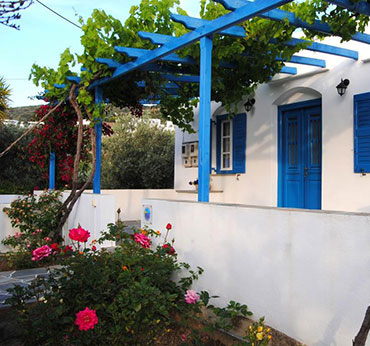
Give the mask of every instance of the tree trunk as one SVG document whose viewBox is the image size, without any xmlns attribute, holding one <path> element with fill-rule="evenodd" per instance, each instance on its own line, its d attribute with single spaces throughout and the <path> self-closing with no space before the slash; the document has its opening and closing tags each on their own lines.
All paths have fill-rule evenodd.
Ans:
<svg viewBox="0 0 370 346">
<path fill-rule="evenodd" d="M 360 329 L 357 335 L 353 341 L 353 346 L 365 346 L 365 345 L 370 328 L 370 306 L 368 306 L 365 316 Z"/>
<path fill-rule="evenodd" d="M 95 128 L 92 128 L 90 133 L 92 150 L 92 171 L 88 179 L 82 187 L 78 191 L 78 170 L 81 156 L 81 152 L 83 137 L 83 117 L 82 113 L 75 96 L 75 91 L 76 85 L 73 85 L 70 92 L 69 97 L 71 103 L 76 112 L 78 119 L 78 134 L 76 148 L 76 153 L 74 161 L 73 177 L 72 184 L 72 189 L 69 195 L 66 200 L 63 204 L 59 213 L 60 220 L 57 228 L 50 236 L 53 240 L 57 241 L 61 238 L 62 234 L 62 230 L 64 225 L 73 209 L 76 202 L 92 181 L 95 173 L 96 153 L 96 137 Z M 92 121 L 91 115 L 87 113 L 91 121 Z"/>
</svg>

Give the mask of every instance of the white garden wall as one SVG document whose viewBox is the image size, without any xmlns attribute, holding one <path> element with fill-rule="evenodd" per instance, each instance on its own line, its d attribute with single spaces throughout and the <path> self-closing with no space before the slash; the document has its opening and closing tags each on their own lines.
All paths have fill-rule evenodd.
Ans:
<svg viewBox="0 0 370 346">
<path fill-rule="evenodd" d="M 311 211 L 235 205 L 213 204 L 145 199 L 143 205 L 152 206 L 152 228 L 163 230 L 168 222 L 172 223 L 171 238 L 176 238 L 175 247 L 181 260 L 190 263 L 193 268 L 202 267 L 205 271 L 196 285 L 197 290 L 207 289 L 211 294 L 220 296 L 219 303 L 224 304 L 233 299 L 247 304 L 254 313 L 255 318 L 265 315 L 267 324 L 311 346 L 349 346 L 358 331 L 370 300 L 370 278 L 369 274 L 370 252 L 370 214 Z M 370 346 L 370 339 L 366 345 Z"/>
<path fill-rule="evenodd" d="M 293 65 L 298 68 L 298 76 L 279 75 L 269 83 L 259 86 L 254 96 L 256 102 L 254 108 L 247 115 L 246 174 L 218 175 L 212 174 L 214 188 L 223 192 L 210 195 L 210 201 L 229 203 L 237 203 L 277 207 L 278 173 L 278 106 L 318 98 L 322 98 L 322 210 L 370 212 L 370 173 L 365 176 L 354 172 L 353 135 L 353 95 L 370 91 L 370 84 L 366 76 L 370 76 L 370 62 L 364 63 L 363 59 L 370 58 L 369 45 L 353 42 L 341 44 L 337 38 L 326 39 L 324 43 L 360 50 L 360 60 L 347 59 L 336 56 L 305 51 L 297 55 L 310 56 L 326 60 L 327 68 L 325 69 Z M 188 182 L 198 178 L 198 168 L 184 168 L 181 157 L 181 143 L 198 140 L 198 133 L 192 134 L 183 133 L 177 128 L 175 146 L 175 189 L 180 190 L 192 189 Z M 348 78 L 350 83 L 344 96 L 339 96 L 335 87 L 342 78 Z M 219 104 L 213 103 L 211 115 L 214 116 L 228 113 Z M 216 167 L 215 148 L 215 126 L 213 125 L 212 167 Z M 198 109 L 196 109 L 194 128 L 197 132 Z M 243 105 L 245 101 L 241 100 L 238 112 L 245 112 Z M 321 73 L 301 76 L 308 71 Z"/>
<path fill-rule="evenodd" d="M 99 238 L 99 236 L 102 231 L 107 229 L 107 224 L 115 222 L 115 197 L 111 195 L 99 194 L 101 195 L 84 193 L 77 202 L 68 220 L 63 229 L 63 235 L 68 244 L 68 230 L 72 228 L 76 228 L 79 224 L 90 232 L 91 236 L 90 240 Z M 0 202 L 0 252 L 10 251 L 10 249 L 1 244 L 1 241 L 8 236 L 16 233 L 17 229 L 12 228 L 9 217 L 2 211 L 4 207 L 10 207 L 10 202 L 19 196 L 13 195 L 0 195 Z M 102 245 L 105 246 L 110 246 L 115 245 L 111 242 L 107 242 Z M 63 199 L 67 198 L 67 193 L 63 193 Z M 35 194 L 39 194 L 42 192 L 38 192 Z M 137 210 L 140 210 L 139 205 Z"/>
</svg>

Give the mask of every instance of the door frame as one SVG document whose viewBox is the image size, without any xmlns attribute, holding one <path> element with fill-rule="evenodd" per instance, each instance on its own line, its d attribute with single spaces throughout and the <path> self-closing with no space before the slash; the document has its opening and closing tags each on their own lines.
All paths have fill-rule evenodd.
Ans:
<svg viewBox="0 0 370 346">
<path fill-rule="evenodd" d="M 283 113 L 288 110 L 292 110 L 311 107 L 320 106 L 321 108 L 321 125 L 322 123 L 322 98 L 317 98 L 319 99 L 314 99 L 306 101 L 299 102 L 278 106 L 278 136 L 277 140 L 278 150 L 278 162 L 277 160 L 278 168 L 278 176 L 277 207 L 282 207 L 283 201 L 284 186 L 283 185 L 283 164 L 282 166 L 283 158 Z M 322 153 L 322 143 L 323 145 L 322 136 L 322 125 L 321 128 L 321 155 Z M 322 169 L 322 161 L 321 163 L 321 171 Z M 321 193 L 322 191 L 322 185 L 321 187 Z"/>
</svg>

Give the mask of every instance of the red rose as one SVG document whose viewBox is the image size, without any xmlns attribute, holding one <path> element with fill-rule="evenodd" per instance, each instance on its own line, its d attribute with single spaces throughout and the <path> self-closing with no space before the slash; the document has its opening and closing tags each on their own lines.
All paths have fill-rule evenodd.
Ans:
<svg viewBox="0 0 370 346">
<path fill-rule="evenodd" d="M 168 230 L 172 229 L 172 226 L 169 222 L 166 227 L 167 231 Z"/>
<path fill-rule="evenodd" d="M 166 253 L 172 255 L 176 254 L 175 253 L 175 249 L 169 244 L 164 244 L 162 247 L 162 249 L 166 249 L 167 250 Z"/>
<path fill-rule="evenodd" d="M 79 228 L 71 229 L 69 232 L 69 236 L 72 240 L 80 242 L 87 242 L 87 241 L 90 236 L 90 232 L 86 230 L 85 230 L 81 227 L 77 227 Z"/>
<path fill-rule="evenodd" d="M 96 251 L 96 246 L 92 246 L 92 250 L 95 251 Z"/>
<path fill-rule="evenodd" d="M 50 245 L 51 249 L 53 249 L 53 250 L 58 252 L 62 250 L 59 248 L 59 244 L 58 243 L 54 243 Z"/>
<path fill-rule="evenodd" d="M 69 251 L 73 251 L 72 247 L 69 245 L 68 245 L 62 250 L 65 254 L 66 253 Z"/>
</svg>

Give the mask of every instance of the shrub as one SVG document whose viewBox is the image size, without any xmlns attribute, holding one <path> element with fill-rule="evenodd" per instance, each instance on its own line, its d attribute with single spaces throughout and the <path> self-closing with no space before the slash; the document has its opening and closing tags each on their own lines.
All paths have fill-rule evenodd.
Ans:
<svg viewBox="0 0 370 346">
<path fill-rule="evenodd" d="M 173 188 L 174 170 L 174 133 L 157 126 L 151 125 L 148 119 L 137 119 L 129 115 L 119 118 L 114 128 L 114 135 L 103 140 L 102 153 L 104 164 L 102 168 L 102 187 L 114 189 L 150 189 Z"/>
<path fill-rule="evenodd" d="M 75 240 L 70 257 L 65 259 L 65 266 L 51 272 L 48 278 L 36 278 L 29 287 L 16 286 L 8 291 L 13 295 L 6 302 L 16 308 L 20 314 L 19 322 L 24 331 L 25 345 L 152 345 L 156 343 L 157 338 L 169 331 L 169 326 L 173 327 L 176 313 L 182 317 L 176 319 L 177 323 L 186 327 L 187 334 L 180 335 L 184 345 L 202 345 L 203 336 L 198 330 L 190 328 L 189 319 L 197 319 L 208 325 L 205 330 L 212 331 L 216 329 L 231 330 L 235 321 L 241 316 L 245 317 L 251 315 L 247 306 L 231 301 L 227 307 L 219 308 L 208 304 L 211 298 L 217 298 L 204 291 L 199 293 L 189 288 L 202 272 L 200 267 L 194 272 L 188 264 L 178 262 L 173 240 L 168 243 L 167 238 L 172 227 L 168 223 L 163 241 L 154 248 L 151 237 L 161 237 L 161 232 L 148 229 L 140 229 L 131 234 L 127 234 L 122 223 L 108 225 L 108 231 L 104 232 L 99 240 L 94 240 L 87 244 L 89 232 L 81 228 L 70 230 L 70 238 Z M 247 330 L 244 345 L 265 346 L 271 337 L 262 319 Z M 101 244 L 106 240 L 120 241 L 120 245 L 111 252 L 104 250 L 98 251 L 95 245 Z M 202 310 L 207 307 L 212 311 L 210 319 L 204 320 Z M 45 261 L 42 257 L 49 250 L 40 249 L 40 262 Z M 181 270 L 182 277 L 175 282 L 174 277 Z M 31 298 L 36 302 L 32 305 L 26 304 Z M 80 242 L 84 244 L 83 250 Z"/>
<path fill-rule="evenodd" d="M 0 194 L 27 194 L 35 188 L 40 188 L 44 187 L 42 180 L 42 173 L 36 165 L 28 160 L 28 155 L 26 152 L 27 145 L 31 138 L 31 134 L 23 138 L 17 145 L 13 147 L 10 151 L 0 158 Z M 0 126 L 0 153 L 4 150 L 12 143 L 24 133 L 25 129 L 18 126 L 10 125 Z"/>
<path fill-rule="evenodd" d="M 7 300 L 21 312 L 20 320 L 25 332 L 26 345 L 123 345 L 127 344 L 138 345 L 151 344 L 156 336 L 166 329 L 171 321 L 171 312 L 195 309 L 195 305 L 186 303 L 184 297 L 186 291 L 201 270 L 194 272 L 176 282 L 172 280 L 172 274 L 188 265 L 178 263 L 176 254 L 168 254 L 167 250 L 158 245 L 154 250 L 147 248 L 146 243 L 150 236 L 159 236 L 151 230 L 135 232 L 134 237 L 125 233 L 115 225 L 110 225 L 109 229 L 98 242 L 109 239 L 121 239 L 121 244 L 111 253 L 90 248 L 81 251 L 79 244 L 75 244 L 75 251 L 64 267 L 51 273 L 48 279 L 39 278 L 29 287 L 15 287 L 12 291 L 13 297 Z M 88 324 L 83 326 L 88 330 L 80 330 L 81 314 L 76 322 L 76 315 L 83 311 L 87 313 Z M 36 298 L 36 304 L 31 307 L 25 304 L 26 299 Z"/>
<path fill-rule="evenodd" d="M 12 226 L 19 230 L 14 236 L 10 236 L 3 240 L 2 243 L 13 248 L 13 252 L 7 254 L 10 265 L 18 269 L 21 268 L 34 267 L 35 263 L 32 259 L 32 251 L 46 244 L 52 245 L 49 236 L 50 232 L 54 230 L 57 226 L 58 222 L 57 216 L 61 206 L 60 196 L 62 192 L 54 191 L 46 191 L 37 198 L 35 195 L 30 195 L 16 199 L 11 204 L 10 208 L 4 208 L 3 211 L 9 216 Z M 54 263 L 56 258 L 50 257 L 48 263 Z"/>
</svg>

